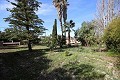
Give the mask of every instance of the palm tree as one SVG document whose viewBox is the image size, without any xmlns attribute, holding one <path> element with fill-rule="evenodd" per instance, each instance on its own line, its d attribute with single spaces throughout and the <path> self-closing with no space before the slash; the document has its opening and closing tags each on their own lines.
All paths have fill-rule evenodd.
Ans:
<svg viewBox="0 0 120 80">
<path fill-rule="evenodd" d="M 68 46 L 71 46 L 70 41 L 70 33 L 73 29 L 74 32 L 73 27 L 75 27 L 75 22 L 74 24 L 73 20 L 68 21 L 70 22 L 66 22 L 66 24 L 64 24 L 64 26 L 66 29 L 67 30 L 63 32 L 68 32 Z"/>
<path fill-rule="evenodd" d="M 67 18 L 67 6 L 69 5 L 67 1 L 68 0 L 53 0 L 53 4 L 57 10 L 58 14 L 58 18 L 60 22 L 61 29 L 62 33 L 62 41 L 63 42 L 63 37 L 65 36 L 66 38 L 66 32 L 65 32 L 64 31 L 66 30 L 63 28 L 63 21 L 65 25 Z M 65 33 L 63 34 L 63 33 L 63 32 Z M 62 43 L 62 44 L 63 44 L 63 43 Z"/>
</svg>

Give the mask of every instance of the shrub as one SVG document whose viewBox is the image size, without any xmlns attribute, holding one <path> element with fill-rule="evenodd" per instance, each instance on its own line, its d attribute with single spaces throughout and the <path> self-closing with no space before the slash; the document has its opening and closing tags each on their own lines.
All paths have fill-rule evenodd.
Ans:
<svg viewBox="0 0 120 80">
<path fill-rule="evenodd" d="M 104 34 L 103 39 L 105 43 L 107 48 L 115 51 L 120 52 L 120 18 L 116 18 L 118 19 L 114 19 L 105 30 Z"/>
<path fill-rule="evenodd" d="M 95 35 L 94 29 L 95 27 L 93 24 L 93 22 L 83 22 L 81 26 L 83 26 L 79 29 L 78 30 L 77 34 L 78 38 L 78 41 L 80 41 L 83 47 L 84 46 L 90 46 L 94 45 L 96 41 L 94 40 L 96 40 Z"/>
</svg>

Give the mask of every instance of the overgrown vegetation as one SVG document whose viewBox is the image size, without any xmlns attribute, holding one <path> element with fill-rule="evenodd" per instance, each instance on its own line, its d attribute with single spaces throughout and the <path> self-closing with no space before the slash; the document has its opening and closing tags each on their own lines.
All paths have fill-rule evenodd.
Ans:
<svg viewBox="0 0 120 80">
<path fill-rule="evenodd" d="M 52 49 L 56 48 L 58 43 L 57 32 L 57 19 L 55 19 L 52 32 L 52 40 L 51 38 L 52 42 L 51 40 L 50 48 Z"/>
<path fill-rule="evenodd" d="M 25 38 L 28 42 L 28 50 L 31 51 L 32 49 L 32 44 L 31 46 L 33 38 L 36 36 L 38 37 L 39 34 L 44 33 L 42 32 L 46 29 L 43 26 L 43 21 L 44 20 L 40 19 L 39 18 L 35 11 L 38 11 L 38 7 L 39 8 L 41 3 L 36 0 L 15 0 L 15 2 L 11 2 L 8 0 L 6 0 L 14 6 L 12 9 L 7 9 L 7 11 L 9 11 L 11 13 L 9 17 L 5 18 L 4 18 L 6 22 L 9 22 L 10 26 L 14 28 L 10 28 L 13 29 L 8 32 L 10 32 L 10 36 L 14 35 L 15 37 L 19 37 L 18 35 L 22 36 L 22 33 L 25 37 Z M 18 34 L 17 36 L 16 33 Z"/>
<path fill-rule="evenodd" d="M 0 54 L 1 60 L 0 58 L 0 62 L 1 74 L 2 72 L 1 78 L 2 80 L 9 79 L 27 79 L 25 80 L 31 79 L 40 80 L 38 79 L 47 80 L 45 79 L 54 80 L 75 80 L 73 79 L 82 80 L 87 80 L 85 79 L 94 80 L 105 80 L 103 79 L 110 80 L 119 80 L 120 77 L 119 74 L 120 69 L 119 68 L 120 63 L 117 61 L 120 59 L 120 55 L 118 54 L 111 55 L 114 53 L 106 52 L 99 53 L 101 52 L 96 52 L 92 51 L 92 47 L 81 47 L 84 49 L 79 51 L 79 47 L 74 48 L 58 49 L 54 51 L 50 51 L 49 48 L 48 48 L 44 46 L 34 46 L 33 48 L 33 52 L 31 52 L 27 51 L 27 48 L 9 49 L 0 50 L 0 52 L 5 52 Z M 73 55 L 68 55 L 68 53 L 72 54 Z M 11 53 L 10 51 L 11 49 Z M 66 55 L 67 53 L 67 57 Z"/>
<path fill-rule="evenodd" d="M 113 50 L 113 51 L 117 51 L 120 52 L 120 18 L 117 18 L 115 19 L 109 24 L 104 33 L 104 38 L 103 38 L 107 48 Z"/>
<path fill-rule="evenodd" d="M 120 0 L 119 0 L 114 3 L 114 0 L 98 0 L 100 1 L 100 5 L 98 5 L 98 15 L 97 20 L 93 20 L 89 22 L 84 21 L 79 29 L 75 30 L 73 30 L 73 26 L 74 28 L 76 23 L 71 20 L 67 23 L 67 8 L 68 4 L 67 0 L 53 0 L 53 4 L 57 10 L 58 14 L 58 18 L 60 22 L 61 32 L 63 32 L 59 35 L 58 36 L 57 29 L 57 19 L 55 19 L 53 27 L 52 33 L 49 33 L 50 35 L 41 36 L 44 32 L 46 29 L 44 28 L 42 19 L 39 19 L 39 17 L 36 13 L 40 7 L 41 3 L 36 0 L 15 0 L 15 2 L 10 2 L 10 0 L 5 0 L 7 1 L 13 5 L 13 9 L 6 9 L 11 13 L 9 17 L 5 18 L 4 18 L 6 22 L 9 22 L 11 28 L 6 28 L 2 33 L 0 30 L 0 72 L 1 76 L 0 79 L 3 80 L 119 80 L 120 78 L 120 42 L 120 17 L 117 10 L 119 3 L 120 5 Z M 14 44 L 13 41 L 20 41 L 23 45 Z M 71 38 L 71 33 L 72 29 L 74 32 L 75 36 Z M 8 42 L 5 47 L 3 42 Z M 66 36 L 66 32 L 68 32 L 68 39 Z M 116 10 L 114 10 L 114 5 L 115 7 Z M 112 52 L 109 51 L 112 50 Z M 28 46 L 28 51 L 27 49 Z"/>
<path fill-rule="evenodd" d="M 79 41 L 81 42 L 82 46 L 90 46 L 95 44 L 96 40 L 95 41 L 96 37 L 95 39 L 95 34 L 94 30 L 95 26 L 94 27 L 93 22 L 83 22 L 81 26 L 83 26 L 81 28 L 77 30 L 77 36 Z"/>
</svg>

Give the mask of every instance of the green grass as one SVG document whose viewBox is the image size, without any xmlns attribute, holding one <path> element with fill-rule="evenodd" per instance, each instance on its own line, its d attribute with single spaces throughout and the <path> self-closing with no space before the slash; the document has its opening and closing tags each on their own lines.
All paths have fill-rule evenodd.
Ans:
<svg viewBox="0 0 120 80">
<path fill-rule="evenodd" d="M 31 52 L 27 51 L 27 48 L 23 48 L 23 47 L 12 49 L 0 49 L 0 57 L 1 57 L 0 61 L 2 77 L 1 79 L 6 80 L 6 79 L 13 80 L 55 80 L 55 79 L 58 80 L 105 80 L 103 79 L 110 80 L 119 80 L 120 78 L 120 55 L 119 53 L 105 52 L 94 52 L 91 47 L 76 47 L 70 48 L 58 49 L 53 51 L 49 51 L 49 49 L 45 46 L 34 46 L 33 49 L 35 49 Z M 71 55 L 66 55 L 66 54 L 70 54 Z"/>
</svg>

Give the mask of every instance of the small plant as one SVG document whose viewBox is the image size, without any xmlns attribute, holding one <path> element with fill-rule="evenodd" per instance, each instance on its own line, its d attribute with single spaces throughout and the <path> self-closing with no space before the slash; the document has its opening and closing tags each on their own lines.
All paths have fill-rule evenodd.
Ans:
<svg viewBox="0 0 120 80">
<path fill-rule="evenodd" d="M 69 51 L 65 51 L 65 56 L 71 56 L 72 55 Z"/>
</svg>

